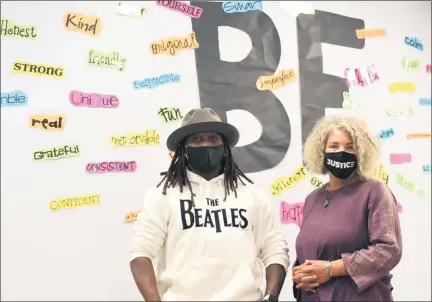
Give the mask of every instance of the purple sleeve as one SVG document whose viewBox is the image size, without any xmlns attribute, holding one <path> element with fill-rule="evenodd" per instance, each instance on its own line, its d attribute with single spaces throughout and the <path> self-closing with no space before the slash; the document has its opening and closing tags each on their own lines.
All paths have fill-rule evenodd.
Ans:
<svg viewBox="0 0 432 302">
<path fill-rule="evenodd" d="M 393 195 L 386 185 L 380 183 L 373 188 L 368 204 L 368 228 L 370 245 L 365 249 L 358 250 L 353 253 L 342 254 L 342 259 L 349 275 L 355 283 L 359 292 L 363 291 L 378 281 L 391 271 L 400 261 L 402 253 L 402 242 L 400 224 L 397 209 L 397 203 Z"/>
</svg>

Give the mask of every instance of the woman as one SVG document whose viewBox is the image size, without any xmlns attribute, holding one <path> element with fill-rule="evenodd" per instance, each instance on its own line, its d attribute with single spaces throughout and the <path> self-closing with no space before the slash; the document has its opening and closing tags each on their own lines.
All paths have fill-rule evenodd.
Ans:
<svg viewBox="0 0 432 302">
<path fill-rule="evenodd" d="M 329 183 L 308 195 L 305 201 L 303 212 L 304 218 L 296 243 L 297 260 L 293 269 L 294 294 L 298 301 L 393 301 L 390 271 L 400 262 L 402 251 L 401 233 L 395 198 L 387 186 L 373 178 L 375 168 L 379 158 L 379 151 L 375 139 L 368 134 L 365 123 L 353 118 L 323 117 L 314 127 L 305 144 L 304 156 L 305 164 L 309 171 L 329 175 Z"/>
</svg>

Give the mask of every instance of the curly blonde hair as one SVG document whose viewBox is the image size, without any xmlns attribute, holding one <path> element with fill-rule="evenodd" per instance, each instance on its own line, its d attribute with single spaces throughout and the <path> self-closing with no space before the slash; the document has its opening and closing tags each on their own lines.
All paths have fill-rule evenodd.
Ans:
<svg viewBox="0 0 432 302">
<path fill-rule="evenodd" d="M 368 132 L 366 123 L 362 120 L 350 117 L 326 116 L 317 121 L 308 137 L 304 146 L 303 158 L 307 169 L 312 172 L 323 174 L 327 173 L 324 164 L 324 159 L 325 149 L 329 133 L 336 129 L 344 129 L 350 134 L 353 141 L 354 149 L 358 159 L 358 168 L 356 173 L 363 178 L 374 178 L 380 155 L 380 150 L 378 141 L 375 137 L 370 135 Z"/>
</svg>

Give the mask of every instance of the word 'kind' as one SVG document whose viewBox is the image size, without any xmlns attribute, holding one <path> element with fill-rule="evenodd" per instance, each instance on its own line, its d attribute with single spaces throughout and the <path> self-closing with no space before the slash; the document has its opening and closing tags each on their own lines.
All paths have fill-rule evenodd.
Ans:
<svg viewBox="0 0 432 302">
<path fill-rule="evenodd" d="M 199 7 L 190 5 L 182 1 L 164 0 L 159 0 L 155 3 L 159 6 L 167 8 L 173 11 L 177 11 L 180 12 L 185 15 L 192 18 L 199 18 L 202 14 L 203 10 Z"/>
<path fill-rule="evenodd" d="M 28 39 L 35 39 L 37 36 L 37 28 L 34 26 L 30 26 L 14 24 L 9 20 L 7 19 L 1 19 L 1 31 L 0 33 L 2 37 L 18 37 Z"/>
<path fill-rule="evenodd" d="M 101 22 L 99 18 L 94 16 L 88 16 L 78 13 L 71 12 L 65 14 L 63 20 L 64 26 L 67 30 L 76 32 L 80 32 L 90 36 L 94 36 L 98 35 L 101 31 L 101 26 L 102 26 Z"/>
<path fill-rule="evenodd" d="M 348 87 L 355 86 L 360 85 L 358 86 L 364 87 L 377 81 L 379 78 L 377 71 L 375 69 L 375 65 L 370 65 L 372 66 L 367 67 L 367 69 L 363 68 L 356 68 L 353 70 L 349 69 L 351 68 L 346 68 L 344 74 L 346 83 Z"/>
<path fill-rule="evenodd" d="M 24 92 L 20 91 L 11 91 L 13 92 L 9 92 L 1 93 L 1 107 L 5 107 L 18 106 L 26 105 L 28 103 L 28 99 L 26 94 Z"/>
<path fill-rule="evenodd" d="M 260 76 L 256 82 L 256 86 L 258 90 L 274 90 L 288 84 L 293 82 L 296 78 L 296 74 L 295 69 L 286 69 L 282 70 L 276 74 L 269 76 Z"/>
<path fill-rule="evenodd" d="M 113 172 L 135 172 L 136 170 L 137 163 L 134 161 L 104 161 L 106 162 L 92 163 L 88 163 L 86 166 L 86 172 L 92 174 L 101 174 Z"/>
<path fill-rule="evenodd" d="M 62 198 L 54 200 L 50 202 L 49 207 L 51 211 L 57 211 L 63 209 L 69 209 L 88 206 L 92 206 L 97 205 L 101 203 L 101 196 L 97 194 L 91 194 L 89 195 L 80 196 L 69 198 Z"/>
<path fill-rule="evenodd" d="M 43 130 L 48 131 L 56 131 L 63 130 L 65 125 L 65 117 L 62 115 L 53 115 L 55 116 L 47 115 L 32 115 L 29 119 L 29 127 Z"/>
<path fill-rule="evenodd" d="M 291 188 L 295 186 L 297 184 L 306 176 L 307 172 L 305 168 L 303 167 L 299 167 L 291 176 L 287 177 L 281 177 L 274 181 L 271 185 L 271 190 L 272 194 L 276 196 L 280 194 L 286 190 Z"/>
<path fill-rule="evenodd" d="M 146 78 L 142 80 L 136 81 L 133 82 L 134 86 L 135 89 L 148 88 L 153 88 L 171 83 L 176 83 L 180 82 L 180 75 L 172 73 L 170 74 L 164 74 L 157 77 L 152 77 Z"/>
<path fill-rule="evenodd" d="M 160 145 L 160 136 L 157 130 L 148 130 L 141 133 L 135 133 L 129 134 L 125 136 L 112 136 L 110 142 L 115 147 L 134 147 L 139 146 Z"/>
<path fill-rule="evenodd" d="M 35 64 L 24 62 L 23 62 L 18 61 L 13 63 L 12 73 L 19 74 L 25 73 L 30 75 L 41 76 L 47 76 L 51 77 L 62 78 L 64 75 L 64 69 L 60 67 L 50 66 L 43 64 Z"/>
<path fill-rule="evenodd" d="M 196 39 L 196 36 L 194 32 L 191 33 L 184 37 L 172 37 L 168 39 L 164 40 L 159 40 L 154 42 L 150 44 L 150 50 L 154 55 L 165 54 L 173 55 L 177 55 L 180 50 L 189 49 L 196 49 L 200 47 Z"/>
<path fill-rule="evenodd" d="M 33 153 L 33 158 L 35 161 L 52 160 L 59 159 L 63 158 L 76 157 L 80 155 L 79 146 L 77 145 L 63 145 L 61 146 L 54 147 L 52 148 L 44 149 L 37 151 Z"/>
<path fill-rule="evenodd" d="M 263 1 L 259 0 L 255 1 L 223 1 L 222 5 L 222 9 L 227 13 L 245 12 L 249 11 L 258 10 L 263 10 Z"/>
<path fill-rule="evenodd" d="M 171 108 L 163 107 L 165 108 L 160 108 L 160 109 L 157 114 L 160 117 L 164 120 L 165 123 L 176 122 L 174 121 L 179 121 L 184 118 L 183 117 L 180 109 L 178 108 Z"/>
<path fill-rule="evenodd" d="M 102 67 L 116 69 L 120 71 L 123 71 L 126 61 L 125 57 L 121 57 L 119 53 L 115 52 L 110 53 L 106 53 L 100 52 L 96 50 L 90 50 L 89 53 L 89 65 L 92 66 Z"/>
<path fill-rule="evenodd" d="M 117 108 L 119 105 L 119 101 L 116 96 L 112 95 L 106 95 L 95 93 L 86 93 L 74 90 L 70 92 L 69 97 L 71 104 L 77 107 L 89 107 L 94 108 L 98 107 L 107 108 Z"/>
</svg>

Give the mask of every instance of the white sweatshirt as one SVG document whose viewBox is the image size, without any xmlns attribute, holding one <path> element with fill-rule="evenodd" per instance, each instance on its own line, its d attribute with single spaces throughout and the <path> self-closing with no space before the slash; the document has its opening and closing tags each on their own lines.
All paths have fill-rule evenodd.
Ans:
<svg viewBox="0 0 432 302">
<path fill-rule="evenodd" d="M 146 194 L 143 209 L 135 222 L 135 232 L 131 249 L 131 260 L 140 257 L 146 257 L 152 260 L 158 257 L 155 269 L 159 292 L 163 301 L 261 301 L 263 294 L 259 288 L 263 277 L 262 263 L 266 267 L 272 264 L 281 264 L 287 271 L 289 264 L 288 248 L 272 214 L 270 202 L 263 191 L 251 184 L 244 185 L 240 183 L 237 189 L 238 199 L 231 191 L 226 201 L 222 201 L 225 194 L 223 174 L 209 181 L 189 171 L 188 176 L 194 193 L 195 209 L 190 200 L 190 192 L 187 185 L 181 194 L 178 187 L 167 189 L 167 195 L 162 195 L 162 187 L 152 189 Z"/>
</svg>

